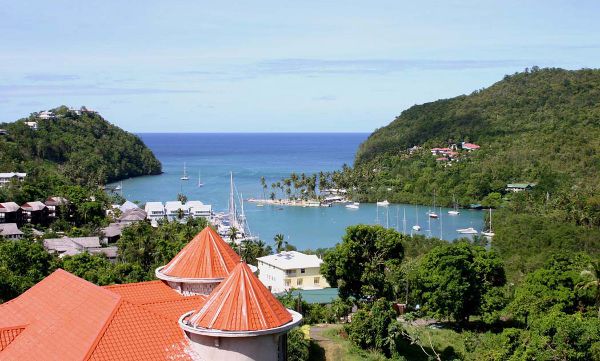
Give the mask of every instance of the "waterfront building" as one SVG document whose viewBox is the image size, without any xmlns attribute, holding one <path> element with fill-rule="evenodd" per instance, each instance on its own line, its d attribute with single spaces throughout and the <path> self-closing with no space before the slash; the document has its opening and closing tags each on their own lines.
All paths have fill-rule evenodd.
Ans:
<svg viewBox="0 0 600 361">
<path fill-rule="evenodd" d="M 303 316 L 284 307 L 255 276 L 253 272 L 217 234 L 208 227 L 194 238 L 185 252 L 174 257 L 163 269 L 172 264 L 186 275 L 223 276 L 222 281 L 208 294 L 180 292 L 178 288 L 172 289 L 170 281 L 159 280 L 101 287 L 92 284 L 63 270 L 59 269 L 15 299 L 0 305 L 0 359 L 13 360 L 174 360 L 283 361 L 287 359 L 286 342 L 288 330 L 300 323 Z M 235 264 L 224 260 L 235 258 Z"/>
<path fill-rule="evenodd" d="M 148 219 L 152 221 L 157 221 L 165 218 L 165 212 L 164 205 L 160 202 L 147 202 L 144 209 L 147 214 Z"/>
<path fill-rule="evenodd" d="M 212 216 L 212 206 L 208 204 L 204 204 L 203 202 L 199 201 L 188 201 L 185 206 L 189 211 L 189 215 L 195 218 L 200 217 L 204 217 L 208 219 Z"/>
<path fill-rule="evenodd" d="M 5 202 L 0 204 L 0 223 L 21 223 L 21 208 L 17 203 L 13 202 Z"/>
<path fill-rule="evenodd" d="M 300 289 L 320 289 L 330 287 L 326 280 L 320 273 L 320 266 L 323 261 L 315 255 L 309 255 L 294 251 L 287 251 L 276 254 L 257 258 L 258 263 L 259 277 L 262 282 L 274 293 L 286 291 L 293 288 Z"/>
<path fill-rule="evenodd" d="M 0 223 L 0 236 L 10 240 L 13 239 L 21 239 L 23 236 L 23 232 L 18 228 L 16 223 Z"/>
<path fill-rule="evenodd" d="M 118 207 L 121 212 L 123 213 L 130 210 L 141 209 L 138 205 L 128 200 Z"/>
<path fill-rule="evenodd" d="M 189 217 L 189 208 L 185 207 L 180 201 L 167 201 L 164 208 L 167 219 L 170 221 L 178 219 L 183 219 Z"/>
<path fill-rule="evenodd" d="M 7 185 L 12 181 L 14 180 L 19 181 L 23 181 L 25 178 L 27 174 L 26 173 L 14 172 L 7 172 L 5 173 L 0 173 L 0 187 L 6 186 Z"/>
</svg>

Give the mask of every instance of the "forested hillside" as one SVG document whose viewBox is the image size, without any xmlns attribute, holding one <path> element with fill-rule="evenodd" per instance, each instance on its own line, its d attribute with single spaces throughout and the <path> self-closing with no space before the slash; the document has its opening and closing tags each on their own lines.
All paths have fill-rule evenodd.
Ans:
<svg viewBox="0 0 600 361">
<path fill-rule="evenodd" d="M 44 177 L 51 176 L 65 178 L 69 181 L 84 185 L 96 185 L 130 177 L 161 173 L 161 165 L 154 155 L 137 136 L 129 133 L 110 123 L 94 112 L 74 112 L 63 106 L 53 110 L 54 119 L 42 119 L 35 113 L 25 119 L 21 119 L 13 123 L 0 124 L 0 128 L 4 129 L 9 133 L 0 137 L 0 172 L 25 172 L 34 177 L 45 172 Z M 37 122 L 37 130 L 31 128 L 24 122 Z"/>
</svg>

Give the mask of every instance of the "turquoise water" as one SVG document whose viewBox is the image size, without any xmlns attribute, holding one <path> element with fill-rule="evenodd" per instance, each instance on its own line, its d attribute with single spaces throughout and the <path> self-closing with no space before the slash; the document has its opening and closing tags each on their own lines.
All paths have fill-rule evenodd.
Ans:
<svg viewBox="0 0 600 361">
<path fill-rule="evenodd" d="M 202 133 L 169 134 L 148 133 L 139 135 L 152 150 L 162 163 L 164 174 L 134 178 L 123 181 L 123 196 L 130 200 L 143 202 L 175 200 L 178 193 L 183 193 L 191 200 L 198 200 L 212 205 L 215 211 L 226 210 L 229 193 L 229 172 L 233 171 L 236 187 L 244 198 L 263 197 L 259 177 L 266 176 L 268 184 L 288 176 L 292 172 L 307 174 L 338 169 L 345 163 L 351 165 L 358 145 L 369 136 L 365 133 Z M 483 212 L 464 210 L 457 216 L 449 216 L 446 209 L 436 210 L 442 217 L 437 220 L 429 220 L 426 214 L 429 208 L 422 206 L 417 209 L 410 205 L 391 205 L 387 208 L 378 208 L 373 204 L 361 204 L 358 210 L 346 209 L 342 204 L 327 208 L 258 206 L 245 202 L 245 209 L 251 231 L 267 242 L 271 242 L 275 234 L 283 233 L 289 242 L 301 249 L 332 246 L 340 240 L 347 226 L 360 223 L 389 225 L 403 232 L 403 216 L 406 211 L 406 229 L 409 234 L 418 217 L 422 229 L 420 233 L 452 240 L 459 236 L 455 229 L 471 227 L 482 230 Z M 185 163 L 190 180 L 180 181 Z M 199 171 L 204 187 L 197 187 Z"/>
</svg>

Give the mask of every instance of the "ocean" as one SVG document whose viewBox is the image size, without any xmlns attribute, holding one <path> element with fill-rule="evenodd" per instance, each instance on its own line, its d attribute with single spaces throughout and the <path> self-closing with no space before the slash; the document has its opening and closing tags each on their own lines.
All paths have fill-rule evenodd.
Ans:
<svg viewBox="0 0 600 361">
<path fill-rule="evenodd" d="M 146 202 L 175 200 L 178 193 L 183 193 L 191 200 L 198 200 L 212 205 L 214 211 L 226 211 L 229 194 L 229 173 L 233 172 L 235 186 L 245 199 L 263 197 L 260 179 L 263 175 L 269 184 L 288 176 L 292 172 L 309 174 L 339 169 L 344 164 L 352 165 L 357 147 L 368 137 L 369 133 L 140 133 L 141 138 L 162 163 L 164 174 L 132 178 L 123 181 L 123 196 L 132 201 Z M 288 242 L 301 250 L 310 248 L 331 247 L 340 241 L 347 226 L 360 223 L 371 224 L 377 223 L 410 233 L 412 226 L 417 223 L 417 216 L 422 229 L 420 233 L 451 240 L 459 236 L 455 229 L 470 227 L 482 230 L 483 216 L 482 211 L 462 210 L 459 216 L 449 216 L 446 209 L 442 209 L 440 220 L 430 220 L 426 215 L 429 207 L 393 204 L 386 208 L 378 207 L 374 204 L 361 204 L 358 210 L 350 210 L 339 204 L 328 208 L 279 207 L 271 206 L 258 207 L 254 204 L 246 202 L 244 206 L 249 226 L 253 233 L 271 245 L 275 234 L 282 233 Z M 190 180 L 186 181 L 179 180 L 183 173 L 184 163 Z M 204 186 L 197 187 L 199 176 Z M 406 222 L 402 221 L 406 213 Z"/>
</svg>

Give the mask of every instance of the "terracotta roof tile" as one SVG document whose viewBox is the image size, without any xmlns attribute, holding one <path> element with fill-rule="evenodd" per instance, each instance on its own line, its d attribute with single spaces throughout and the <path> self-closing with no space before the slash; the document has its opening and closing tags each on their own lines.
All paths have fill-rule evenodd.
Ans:
<svg viewBox="0 0 600 361">
<path fill-rule="evenodd" d="M 252 331 L 269 329 L 281 326 L 292 321 L 292 316 L 252 272 L 245 262 L 238 262 L 237 266 L 225 280 L 211 292 L 203 306 L 189 318 L 189 324 L 194 327 L 227 331 Z"/>
<path fill-rule="evenodd" d="M 187 244 L 160 272 L 171 277 L 188 278 L 226 278 L 240 260 L 239 256 L 211 227 L 206 227 Z"/>
<path fill-rule="evenodd" d="M 122 296 L 127 301 L 137 304 L 143 304 L 173 300 L 177 300 L 183 298 L 182 296 L 163 282 L 163 281 L 157 280 L 153 281 L 105 286 L 103 287 Z"/>
<path fill-rule="evenodd" d="M 143 306 L 145 308 L 158 313 L 176 323 L 182 315 L 190 311 L 199 309 L 206 300 L 206 296 L 202 295 L 198 295 L 183 297 L 181 299 L 162 302 L 150 303 Z"/>
<path fill-rule="evenodd" d="M 0 351 L 4 350 L 25 328 L 25 326 L 14 326 L 16 327 L 12 327 L 1 329 L 0 330 Z"/>
<path fill-rule="evenodd" d="M 113 360 L 117 361 L 136 360 L 165 360 L 169 359 L 186 360 L 191 360 L 186 351 L 187 343 L 181 330 L 176 323 L 151 311 L 123 300 L 116 311 L 105 331 L 101 336 L 97 345 L 90 354 L 89 360 Z"/>
</svg>

